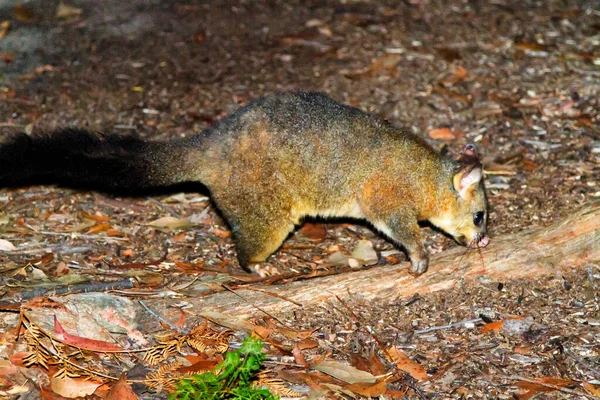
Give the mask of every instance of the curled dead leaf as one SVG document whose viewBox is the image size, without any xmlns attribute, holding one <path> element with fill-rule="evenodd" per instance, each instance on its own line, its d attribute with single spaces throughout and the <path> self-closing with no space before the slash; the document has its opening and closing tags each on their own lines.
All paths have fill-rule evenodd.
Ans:
<svg viewBox="0 0 600 400">
<path fill-rule="evenodd" d="M 425 369 L 418 363 L 412 360 L 401 351 L 395 346 L 393 346 L 387 350 L 393 362 L 395 362 L 398 369 L 405 372 L 409 374 L 414 378 L 418 380 L 424 381 L 430 379 Z"/>
</svg>

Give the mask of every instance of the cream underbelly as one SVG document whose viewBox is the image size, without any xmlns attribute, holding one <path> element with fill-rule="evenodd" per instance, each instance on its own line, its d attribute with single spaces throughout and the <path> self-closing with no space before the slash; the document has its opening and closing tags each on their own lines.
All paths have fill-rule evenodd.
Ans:
<svg viewBox="0 0 600 400">
<path fill-rule="evenodd" d="M 349 201 L 333 207 L 315 210 L 315 208 L 304 205 L 300 205 L 293 208 L 292 212 L 298 221 L 303 217 L 307 216 L 312 217 L 335 218 L 352 218 L 363 219 L 365 218 L 358 202 L 353 200 L 354 201 Z"/>
</svg>

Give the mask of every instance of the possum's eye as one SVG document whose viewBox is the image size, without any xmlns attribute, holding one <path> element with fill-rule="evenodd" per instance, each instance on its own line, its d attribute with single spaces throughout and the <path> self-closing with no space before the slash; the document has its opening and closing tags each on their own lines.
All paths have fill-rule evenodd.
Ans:
<svg viewBox="0 0 600 400">
<path fill-rule="evenodd" d="M 475 213 L 473 217 L 473 221 L 476 226 L 480 226 L 482 224 L 484 217 L 484 212 L 480 212 L 482 211 Z"/>
</svg>

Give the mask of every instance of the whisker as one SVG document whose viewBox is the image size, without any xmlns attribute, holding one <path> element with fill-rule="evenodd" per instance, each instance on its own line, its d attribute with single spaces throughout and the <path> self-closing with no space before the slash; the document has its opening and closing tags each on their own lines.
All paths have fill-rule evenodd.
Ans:
<svg viewBox="0 0 600 400">
<path fill-rule="evenodd" d="M 483 255 L 482 254 L 481 248 L 478 246 L 477 248 L 480 258 L 482 266 L 482 273 L 485 273 L 486 269 L 486 268 Z"/>
<path fill-rule="evenodd" d="M 471 242 L 466 248 L 465 250 L 461 256 L 458 262 L 456 269 L 460 268 L 462 261 L 465 256 L 469 252 L 470 248 L 470 247 L 473 242 Z M 467 259 L 468 261 L 468 256 Z"/>
</svg>

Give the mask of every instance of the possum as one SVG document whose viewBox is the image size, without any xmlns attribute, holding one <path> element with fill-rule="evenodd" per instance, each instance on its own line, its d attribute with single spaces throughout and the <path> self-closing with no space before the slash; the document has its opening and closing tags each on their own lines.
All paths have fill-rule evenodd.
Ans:
<svg viewBox="0 0 600 400">
<path fill-rule="evenodd" d="M 165 187 L 185 182 L 199 182 L 207 188 L 212 199 L 230 227 L 240 265 L 247 270 L 254 270 L 279 248 L 287 237 L 306 217 L 347 218 L 367 221 L 371 226 L 405 251 L 410 259 L 412 274 L 422 274 L 428 269 L 429 257 L 424 246 L 419 222 L 428 221 L 465 246 L 484 247 L 490 242 L 487 232 L 488 206 L 483 181 L 483 169 L 477 147 L 467 144 L 456 159 L 438 154 L 425 140 L 407 130 L 354 107 L 342 104 L 321 93 L 284 92 L 256 99 L 202 132 L 186 138 L 167 141 L 151 141 L 134 136 L 90 132 L 83 129 L 65 129 L 50 133 L 18 134 L 10 136 L 0 144 L 0 187 L 49 184 L 119 193 Z"/>
</svg>

